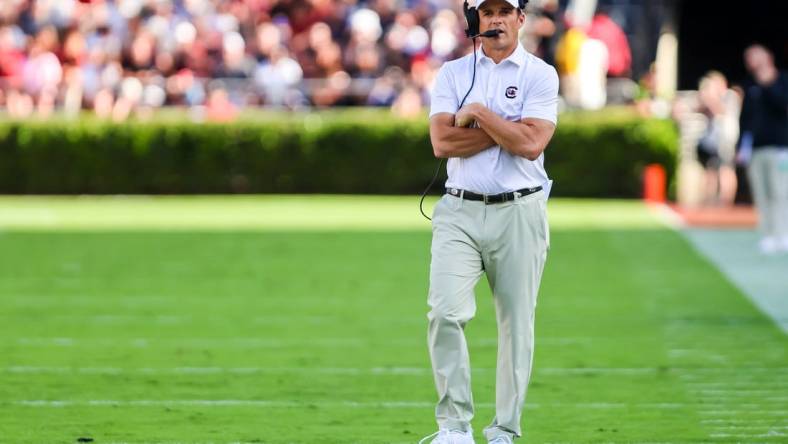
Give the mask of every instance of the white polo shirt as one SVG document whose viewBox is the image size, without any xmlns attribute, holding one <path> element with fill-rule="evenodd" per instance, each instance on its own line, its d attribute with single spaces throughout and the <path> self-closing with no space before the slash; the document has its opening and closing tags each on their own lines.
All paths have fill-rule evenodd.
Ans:
<svg viewBox="0 0 788 444">
<path fill-rule="evenodd" d="M 464 104 L 480 103 L 507 120 L 518 121 L 524 118 L 540 118 L 557 124 L 557 103 L 559 83 L 556 69 L 528 52 L 518 43 L 514 53 L 497 64 L 484 54 L 481 47 L 477 52 L 476 81 Z M 543 154 L 533 161 L 512 154 L 496 145 L 467 158 L 449 158 L 447 165 L 448 179 L 445 187 L 462 189 L 485 194 L 494 194 L 539 186 L 547 186 L 549 180 L 544 167 Z M 461 101 L 471 84 L 473 72 L 473 53 L 461 58 L 444 63 L 437 75 L 431 95 L 431 106 L 430 117 L 439 113 L 457 113 Z"/>
</svg>

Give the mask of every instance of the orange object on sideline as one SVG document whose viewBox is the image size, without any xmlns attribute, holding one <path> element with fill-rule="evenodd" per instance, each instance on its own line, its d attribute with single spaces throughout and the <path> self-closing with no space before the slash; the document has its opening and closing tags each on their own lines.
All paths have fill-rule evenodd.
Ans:
<svg viewBox="0 0 788 444">
<path fill-rule="evenodd" d="M 667 183 L 665 170 L 662 165 L 656 164 L 650 164 L 645 167 L 643 174 L 643 199 L 648 202 L 661 203 L 666 203 L 666 193 Z"/>
</svg>

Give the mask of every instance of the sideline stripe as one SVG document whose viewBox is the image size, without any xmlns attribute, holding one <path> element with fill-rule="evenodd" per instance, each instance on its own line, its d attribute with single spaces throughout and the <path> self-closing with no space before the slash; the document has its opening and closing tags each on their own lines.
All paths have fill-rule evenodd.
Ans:
<svg viewBox="0 0 788 444">
<path fill-rule="evenodd" d="M 650 210 L 666 225 L 681 233 L 691 246 L 716 267 L 747 297 L 751 300 L 758 309 L 772 319 L 783 332 L 788 334 L 788 298 L 784 298 L 788 291 L 788 279 L 784 278 L 785 270 L 788 270 L 788 254 L 767 256 L 759 253 L 757 245 L 760 236 L 755 230 L 739 229 L 710 229 L 690 228 L 681 216 L 666 204 L 649 205 Z"/>
<path fill-rule="evenodd" d="M 788 296 L 788 279 L 785 279 L 785 270 L 788 270 L 788 255 L 764 256 L 757 251 L 758 235 L 752 230 L 723 230 L 687 229 L 681 231 L 694 248 L 712 263 L 745 295 L 751 300 L 758 309 L 772 319 L 784 333 L 788 334 Z"/>
</svg>

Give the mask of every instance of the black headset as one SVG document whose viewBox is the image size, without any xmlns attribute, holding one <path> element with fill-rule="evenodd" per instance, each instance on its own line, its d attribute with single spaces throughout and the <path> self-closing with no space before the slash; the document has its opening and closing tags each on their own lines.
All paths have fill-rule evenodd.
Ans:
<svg viewBox="0 0 788 444">
<path fill-rule="evenodd" d="M 479 34 L 480 22 L 479 13 L 476 7 L 470 7 L 467 0 L 465 0 L 463 4 L 463 10 L 468 26 L 468 27 L 465 31 L 466 36 L 471 38 Z M 518 9 L 523 11 L 529 0 L 518 0 Z"/>
</svg>

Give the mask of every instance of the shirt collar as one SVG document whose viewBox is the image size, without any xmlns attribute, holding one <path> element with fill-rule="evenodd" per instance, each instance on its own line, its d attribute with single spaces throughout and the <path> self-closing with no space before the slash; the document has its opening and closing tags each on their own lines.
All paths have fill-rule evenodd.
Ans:
<svg viewBox="0 0 788 444">
<path fill-rule="evenodd" d="M 501 61 L 501 63 L 508 62 L 513 63 L 519 67 L 523 66 L 525 62 L 527 53 L 519 41 L 514 51 L 506 58 Z M 477 64 L 481 63 L 482 60 L 486 59 L 493 63 L 491 58 L 485 55 L 481 44 L 477 52 Z"/>
</svg>

